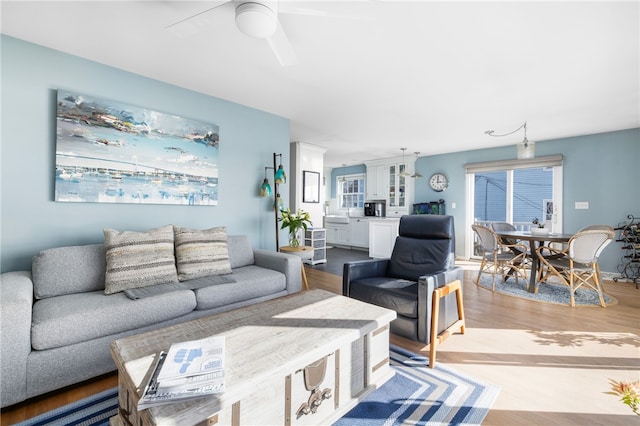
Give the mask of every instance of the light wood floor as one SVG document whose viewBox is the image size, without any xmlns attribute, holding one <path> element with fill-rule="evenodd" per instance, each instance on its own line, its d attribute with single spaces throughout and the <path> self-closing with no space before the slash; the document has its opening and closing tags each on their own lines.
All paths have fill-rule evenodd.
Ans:
<svg viewBox="0 0 640 426">
<path fill-rule="evenodd" d="M 476 273 L 471 266 L 465 273 L 464 288 L 464 301 L 467 326 L 465 335 L 454 334 L 438 348 L 437 361 L 478 379 L 498 385 L 502 390 L 483 424 L 490 425 L 640 425 L 640 416 L 636 416 L 613 395 L 608 395 L 610 380 L 640 380 L 640 292 L 633 284 L 606 282 L 605 290 L 619 300 L 617 304 L 606 308 L 573 308 L 532 302 L 502 295 L 477 287 L 473 282 Z M 116 374 L 110 375 L 3 410 L 0 424 L 9 425 L 117 385 Z M 341 293 L 341 277 L 307 267 L 306 272 L 311 287 Z M 426 355 L 428 347 L 393 335 L 392 343 Z"/>
</svg>

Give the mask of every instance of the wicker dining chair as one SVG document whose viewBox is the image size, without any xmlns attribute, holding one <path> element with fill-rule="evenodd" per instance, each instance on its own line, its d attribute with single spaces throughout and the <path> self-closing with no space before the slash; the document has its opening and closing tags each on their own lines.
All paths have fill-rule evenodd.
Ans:
<svg viewBox="0 0 640 426">
<path fill-rule="evenodd" d="M 517 228 L 513 225 L 507 222 L 493 222 L 490 224 L 490 228 L 497 233 L 504 232 L 516 232 Z M 515 238 L 507 238 L 498 236 L 504 245 L 508 245 L 515 246 L 510 249 L 516 254 L 520 254 L 521 252 L 516 245 L 521 244 L 521 243 L 521 241 Z M 522 244 L 523 245 L 526 247 L 526 244 Z M 527 250 L 524 251 L 527 252 Z"/>
<path fill-rule="evenodd" d="M 527 249 L 525 245 L 520 243 L 510 244 L 505 244 L 497 235 L 494 230 L 485 226 L 475 224 L 471 226 L 478 238 L 476 246 L 482 257 L 482 260 L 476 282 L 477 285 L 482 274 L 489 272 L 492 274 L 492 290 L 495 290 L 495 278 L 498 273 L 503 277 L 504 282 L 510 274 L 513 274 L 517 284 L 519 277 L 527 280 L 526 269 L 526 257 Z"/>
<path fill-rule="evenodd" d="M 612 227 L 600 229 L 584 229 L 573 235 L 563 249 L 556 249 L 552 247 L 544 246 L 537 249 L 543 269 L 535 289 L 536 293 L 540 284 L 545 282 L 552 277 L 558 277 L 563 285 L 569 286 L 570 296 L 570 306 L 575 306 L 575 292 L 583 285 L 590 287 L 598 293 L 601 306 L 606 307 L 603 296 L 598 259 L 602 251 L 615 237 L 615 233 Z"/>
</svg>

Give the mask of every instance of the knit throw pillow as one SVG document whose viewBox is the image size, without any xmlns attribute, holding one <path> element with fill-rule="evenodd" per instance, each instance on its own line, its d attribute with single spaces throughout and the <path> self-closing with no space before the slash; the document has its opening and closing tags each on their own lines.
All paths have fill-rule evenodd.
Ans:
<svg viewBox="0 0 640 426">
<path fill-rule="evenodd" d="M 186 228 L 174 227 L 175 249 L 177 263 L 178 279 L 182 281 L 213 275 L 218 275 L 229 274 L 232 272 L 229 258 L 226 227 L 218 227 L 202 230 Z"/>
<path fill-rule="evenodd" d="M 106 257 L 105 294 L 111 294 L 130 289 L 177 281 L 177 273 L 175 263 L 173 225 L 169 225 L 144 232 L 125 231 L 121 232 L 109 228 L 104 229 Z"/>
</svg>

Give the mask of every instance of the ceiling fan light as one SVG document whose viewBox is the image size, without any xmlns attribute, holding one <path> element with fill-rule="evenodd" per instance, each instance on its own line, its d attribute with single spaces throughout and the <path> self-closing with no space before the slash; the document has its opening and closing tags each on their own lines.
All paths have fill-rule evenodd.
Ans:
<svg viewBox="0 0 640 426">
<path fill-rule="evenodd" d="M 236 8 L 236 17 L 235 19 L 237 27 L 245 34 L 254 38 L 265 39 L 270 37 L 276 32 L 277 26 L 277 14 L 274 10 L 263 4 L 254 2 L 248 2 L 240 5 Z"/>
</svg>

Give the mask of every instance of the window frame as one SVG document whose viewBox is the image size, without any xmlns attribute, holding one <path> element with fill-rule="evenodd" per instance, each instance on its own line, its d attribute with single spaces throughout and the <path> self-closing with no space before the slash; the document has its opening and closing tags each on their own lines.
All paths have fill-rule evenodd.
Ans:
<svg viewBox="0 0 640 426">
<path fill-rule="evenodd" d="M 355 209 L 364 211 L 364 203 L 366 195 L 366 174 L 362 173 L 357 173 L 353 174 L 349 174 L 341 175 L 336 177 L 336 198 L 338 206 L 337 205 L 339 211 L 348 215 L 354 212 Z M 343 196 L 346 195 L 342 192 L 344 180 L 349 181 L 355 181 L 362 180 L 362 185 L 358 186 L 359 191 L 347 193 L 349 196 L 358 195 L 358 207 L 343 207 Z"/>
<path fill-rule="evenodd" d="M 471 230 L 471 226 L 474 222 L 474 214 L 475 176 L 476 172 L 497 171 L 507 171 L 507 222 L 512 215 L 513 183 L 514 170 L 519 169 L 539 168 L 550 167 L 553 171 L 552 183 L 553 187 L 553 195 L 552 232 L 563 233 L 563 215 L 562 211 L 563 201 L 563 155 L 553 155 L 524 160 L 507 160 L 465 164 L 466 178 L 466 229 L 470 231 L 465 233 L 465 258 L 469 259 L 473 257 L 473 250 L 474 234 Z"/>
</svg>

